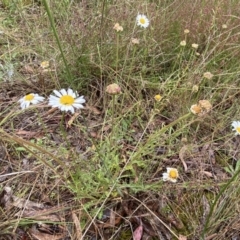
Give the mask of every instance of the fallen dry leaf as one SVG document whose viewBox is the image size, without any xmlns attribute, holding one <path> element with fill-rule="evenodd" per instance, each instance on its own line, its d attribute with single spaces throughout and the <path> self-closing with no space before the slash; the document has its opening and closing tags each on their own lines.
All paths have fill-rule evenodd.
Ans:
<svg viewBox="0 0 240 240">
<path fill-rule="evenodd" d="M 22 136 L 27 139 L 34 138 L 34 137 L 36 138 L 44 134 L 45 133 L 30 131 L 23 130 L 19 129 L 21 130 L 16 131 L 16 135 L 18 135 Z"/>
<path fill-rule="evenodd" d="M 74 212 L 72 212 L 72 216 L 73 222 L 75 226 L 76 230 L 76 235 L 77 239 L 82 239 L 82 231 L 80 222 L 77 216 Z"/>
<path fill-rule="evenodd" d="M 133 240 L 141 240 L 143 232 L 143 228 L 142 224 L 138 226 L 135 230 L 133 234 Z"/>
<path fill-rule="evenodd" d="M 51 234 L 49 231 L 49 233 L 41 231 L 38 225 L 38 227 L 37 229 L 37 225 L 33 225 L 31 229 L 28 232 L 29 234 L 37 240 L 59 240 L 64 238 L 66 234 L 66 232 L 62 232 L 57 234 Z"/>
<path fill-rule="evenodd" d="M 187 240 L 187 237 L 182 235 L 179 235 L 179 239 L 177 240 Z"/>
<path fill-rule="evenodd" d="M 54 213 L 56 210 L 56 208 L 49 208 L 51 209 L 37 210 L 24 210 L 24 211 L 20 213 L 20 212 L 15 215 L 16 216 L 22 215 L 21 216 L 21 217 L 35 219 L 33 220 L 44 221 L 57 222 L 61 222 L 65 221 L 56 213 Z"/>
<path fill-rule="evenodd" d="M 14 206 L 18 208 L 24 208 L 26 210 L 43 209 L 44 209 L 44 204 L 38 203 L 28 200 L 14 196 L 12 196 L 13 201 L 11 202 L 12 206 Z"/>
<path fill-rule="evenodd" d="M 15 208 L 20 210 L 14 215 L 23 218 L 28 218 L 33 219 L 39 223 L 37 224 L 33 224 L 31 228 L 29 229 L 28 234 L 35 239 L 40 240 L 59 240 L 64 238 L 67 234 L 66 226 L 64 226 L 65 219 L 61 217 L 58 213 L 63 208 L 57 207 L 50 207 L 43 204 L 34 202 L 27 199 L 17 197 L 13 195 L 13 190 L 9 187 L 4 187 L 3 191 L 0 194 L 0 206 L 8 210 L 15 207 Z M 80 227 L 80 222 L 79 225 Z M 77 238 L 80 239 L 82 238 Z"/>
</svg>

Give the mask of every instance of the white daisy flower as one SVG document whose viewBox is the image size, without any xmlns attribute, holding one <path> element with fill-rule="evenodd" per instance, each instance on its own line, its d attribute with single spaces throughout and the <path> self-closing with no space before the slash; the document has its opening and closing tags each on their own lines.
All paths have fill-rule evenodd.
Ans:
<svg viewBox="0 0 240 240">
<path fill-rule="evenodd" d="M 55 90 L 53 91 L 56 96 L 52 95 L 50 95 L 49 100 L 49 104 L 50 106 L 59 108 L 62 111 L 70 111 L 73 115 L 74 111 L 74 108 L 79 109 L 85 107 L 81 104 L 83 103 L 87 102 L 86 101 L 83 96 L 79 97 L 79 95 L 71 89 L 69 88 L 68 90 L 62 89 L 59 91 Z"/>
<path fill-rule="evenodd" d="M 138 14 L 136 19 L 137 23 L 137 25 L 143 27 L 143 28 L 147 28 L 149 26 L 149 22 L 150 22 L 148 18 L 144 15 L 142 14 Z"/>
<path fill-rule="evenodd" d="M 26 95 L 17 102 L 20 102 L 20 105 L 22 109 L 28 108 L 30 105 L 31 104 L 38 104 L 38 103 L 43 101 L 44 99 L 45 98 L 37 94 L 31 93 L 27 95 Z"/>
<path fill-rule="evenodd" d="M 231 125 L 233 127 L 233 131 L 236 131 L 235 135 L 240 135 L 240 121 L 233 121 Z"/>
<path fill-rule="evenodd" d="M 178 170 L 175 168 L 167 168 L 167 172 L 165 173 L 163 173 L 163 181 L 170 181 L 176 183 L 177 181 L 178 175 L 179 177 Z"/>
</svg>

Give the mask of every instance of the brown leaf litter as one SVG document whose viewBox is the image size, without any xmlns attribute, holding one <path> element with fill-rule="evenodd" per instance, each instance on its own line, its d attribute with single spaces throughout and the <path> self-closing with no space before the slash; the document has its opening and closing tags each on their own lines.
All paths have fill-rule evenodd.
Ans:
<svg viewBox="0 0 240 240">
<path fill-rule="evenodd" d="M 35 223 L 29 228 L 25 234 L 34 239 L 41 240 L 50 239 L 52 240 L 63 239 L 63 237 L 67 236 L 67 229 L 65 223 L 65 219 L 58 212 L 63 209 L 60 207 L 50 207 L 44 204 L 35 202 L 28 199 L 20 198 L 13 194 L 13 190 L 9 187 L 4 187 L 0 195 L 0 206 L 8 212 L 13 211 L 15 212 L 14 216 L 23 220 L 31 219 Z"/>
</svg>

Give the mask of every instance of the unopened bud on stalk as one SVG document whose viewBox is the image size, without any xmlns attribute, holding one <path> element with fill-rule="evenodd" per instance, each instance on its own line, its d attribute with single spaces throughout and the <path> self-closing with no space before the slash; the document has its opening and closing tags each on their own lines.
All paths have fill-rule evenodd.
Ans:
<svg viewBox="0 0 240 240">
<path fill-rule="evenodd" d="M 106 92 L 113 95 L 116 95 L 121 93 L 121 89 L 119 85 L 115 83 L 108 85 L 106 89 Z"/>
</svg>

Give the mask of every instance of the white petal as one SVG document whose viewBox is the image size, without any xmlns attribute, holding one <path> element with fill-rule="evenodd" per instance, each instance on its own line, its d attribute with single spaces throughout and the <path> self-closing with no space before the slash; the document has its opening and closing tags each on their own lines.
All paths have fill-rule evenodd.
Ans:
<svg viewBox="0 0 240 240">
<path fill-rule="evenodd" d="M 169 179 L 168 174 L 169 173 L 163 173 L 163 178 L 162 176 L 163 180 L 163 181 L 167 181 Z"/>
<path fill-rule="evenodd" d="M 24 101 L 24 98 L 22 98 L 17 101 L 21 103 Z"/>
<path fill-rule="evenodd" d="M 174 182 L 172 183 L 176 183 L 178 181 L 176 179 L 170 178 L 169 177 L 169 181 Z"/>
<path fill-rule="evenodd" d="M 67 108 L 67 111 L 72 111 L 70 112 L 74 113 L 74 110 L 73 106 L 67 106 L 66 110 Z"/>
<path fill-rule="evenodd" d="M 40 101 L 36 99 L 34 99 L 30 101 L 32 104 L 38 104 Z"/>
<path fill-rule="evenodd" d="M 35 99 L 39 101 L 43 101 L 45 98 L 41 96 L 37 96 L 33 99 Z"/>
<path fill-rule="evenodd" d="M 30 102 L 25 101 L 21 103 L 21 108 L 24 109 L 29 107 L 30 103 Z"/>
<path fill-rule="evenodd" d="M 22 109 L 23 109 L 27 108 L 25 106 L 25 102 L 22 102 L 20 105 Z"/>
<path fill-rule="evenodd" d="M 50 101 L 49 99 L 49 104 L 56 104 L 61 105 L 57 99 L 55 100 L 56 99 L 51 99 Z"/>
<path fill-rule="evenodd" d="M 169 174 L 172 169 L 172 168 L 167 167 L 167 173 Z"/>
<path fill-rule="evenodd" d="M 65 112 L 70 111 L 72 112 L 72 110 L 74 114 L 74 110 L 72 106 L 62 105 L 63 106 L 59 106 L 60 110 L 63 111 L 67 111 Z"/>
<path fill-rule="evenodd" d="M 71 91 L 68 91 L 68 94 L 74 98 L 74 99 L 78 97 L 79 96 L 77 92 L 75 92 L 71 89 L 68 89 Z"/>
<path fill-rule="evenodd" d="M 62 97 L 61 93 L 59 91 L 55 90 L 53 90 L 54 94 L 59 97 Z"/>
<path fill-rule="evenodd" d="M 47 104 L 60 104 L 60 99 L 57 97 L 51 95 L 49 98 L 49 103 Z"/>
<path fill-rule="evenodd" d="M 78 103 L 85 103 L 86 101 L 82 95 L 81 97 L 80 97 L 74 100 L 76 101 L 73 102 Z"/>
<path fill-rule="evenodd" d="M 240 126 L 240 121 L 233 121 L 231 125 L 235 128 L 239 126 Z"/>
<path fill-rule="evenodd" d="M 70 110 L 73 115 L 75 111 L 73 107 L 70 109 Z"/>
<path fill-rule="evenodd" d="M 73 96 L 74 94 L 73 90 L 70 88 L 68 88 L 67 93 L 67 95 Z"/>
<path fill-rule="evenodd" d="M 68 106 L 66 107 L 67 111 L 71 111 L 72 115 L 74 113 L 74 109 L 73 106 Z"/>
<path fill-rule="evenodd" d="M 78 109 L 81 108 L 83 109 L 85 107 L 83 105 L 78 103 L 74 103 L 73 105 L 72 103 L 72 106 Z"/>
<path fill-rule="evenodd" d="M 65 89 L 61 89 L 60 92 L 62 95 L 63 96 L 64 95 L 68 95 L 66 90 Z"/>
<path fill-rule="evenodd" d="M 62 111 L 66 111 L 66 109 L 64 105 L 59 106 L 57 107 Z"/>
<path fill-rule="evenodd" d="M 50 95 L 49 100 L 50 101 L 58 101 L 59 103 L 60 98 L 52 95 Z"/>
</svg>

